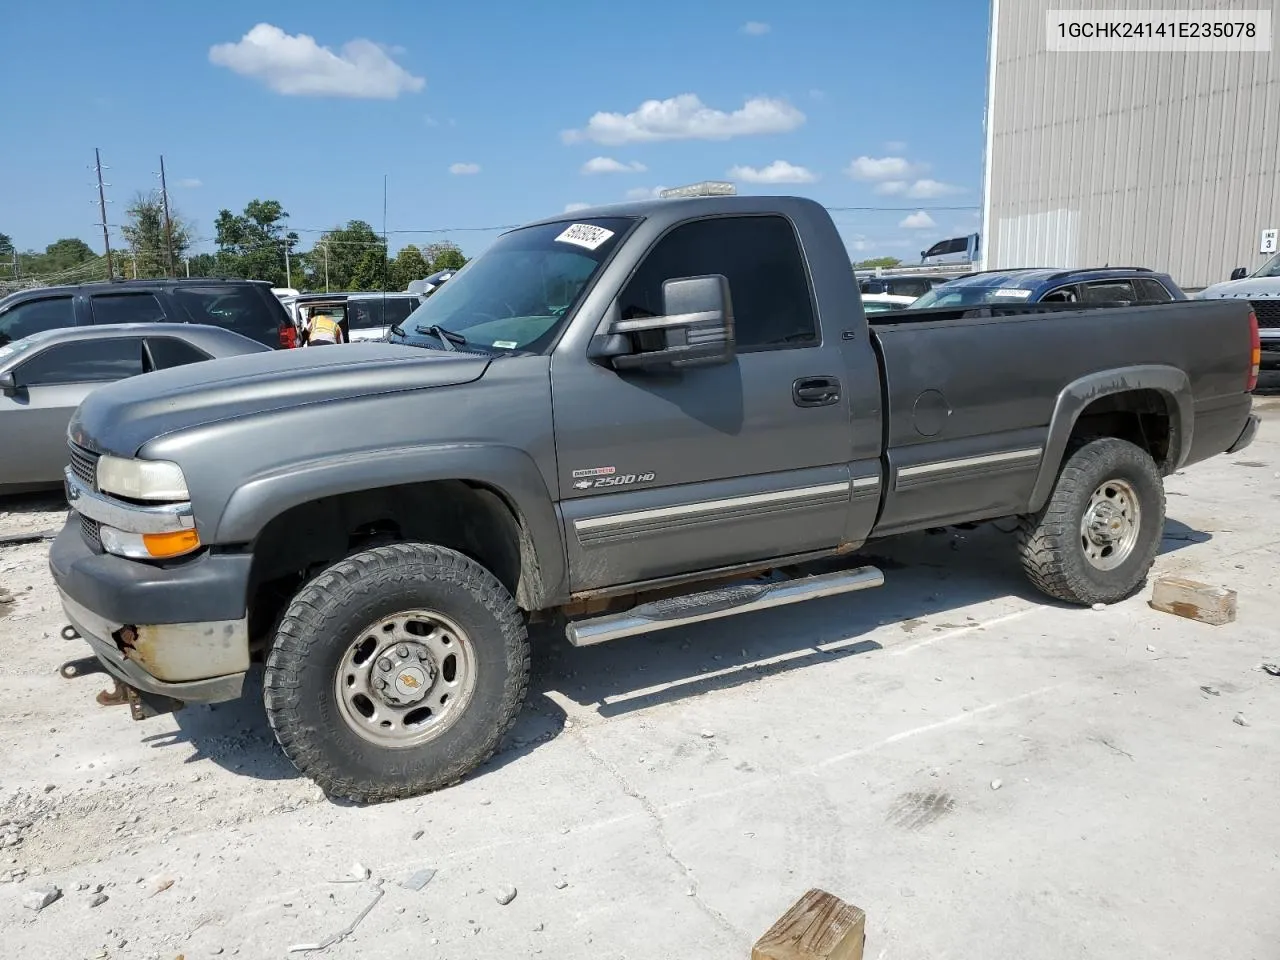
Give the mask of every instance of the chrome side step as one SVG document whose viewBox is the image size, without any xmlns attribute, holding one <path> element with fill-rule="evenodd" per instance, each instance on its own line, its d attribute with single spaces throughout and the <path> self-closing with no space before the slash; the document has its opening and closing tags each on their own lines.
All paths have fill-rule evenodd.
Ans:
<svg viewBox="0 0 1280 960">
<path fill-rule="evenodd" d="M 645 603 L 621 613 L 570 622 L 566 628 L 566 636 L 573 646 L 588 646 L 616 639 L 828 596 L 878 587 L 884 583 L 883 573 L 876 567 L 866 566 L 851 570 L 799 578 L 781 582 L 736 584 L 692 594 Z"/>
</svg>

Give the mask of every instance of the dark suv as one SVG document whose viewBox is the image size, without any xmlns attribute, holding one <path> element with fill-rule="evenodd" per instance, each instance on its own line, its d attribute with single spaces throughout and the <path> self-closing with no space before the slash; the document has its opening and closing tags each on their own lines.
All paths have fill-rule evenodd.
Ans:
<svg viewBox="0 0 1280 960">
<path fill-rule="evenodd" d="M 0 300 L 0 347 L 37 332 L 73 326 L 128 323 L 187 322 L 222 327 L 276 349 L 297 346 L 295 327 L 267 282 L 257 281 L 196 278 L 176 280 L 111 281 L 38 288 L 16 292 Z"/>
</svg>

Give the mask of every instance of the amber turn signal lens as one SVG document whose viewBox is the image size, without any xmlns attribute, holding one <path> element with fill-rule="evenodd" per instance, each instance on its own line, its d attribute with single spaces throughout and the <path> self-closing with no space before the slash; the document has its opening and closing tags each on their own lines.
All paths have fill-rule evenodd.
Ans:
<svg viewBox="0 0 1280 960">
<path fill-rule="evenodd" d="M 176 532 L 142 535 L 143 544 L 152 558 L 163 559 L 179 556 L 190 552 L 201 546 L 198 534 L 193 528 Z"/>
</svg>

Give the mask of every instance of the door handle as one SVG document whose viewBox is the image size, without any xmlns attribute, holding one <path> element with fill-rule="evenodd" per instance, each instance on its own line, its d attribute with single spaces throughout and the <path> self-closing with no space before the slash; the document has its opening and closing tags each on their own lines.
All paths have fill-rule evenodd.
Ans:
<svg viewBox="0 0 1280 960">
<path fill-rule="evenodd" d="M 840 399 L 840 383 L 837 377 L 819 376 L 799 378 L 793 382 L 793 402 L 799 407 L 813 407 L 834 404 Z"/>
</svg>

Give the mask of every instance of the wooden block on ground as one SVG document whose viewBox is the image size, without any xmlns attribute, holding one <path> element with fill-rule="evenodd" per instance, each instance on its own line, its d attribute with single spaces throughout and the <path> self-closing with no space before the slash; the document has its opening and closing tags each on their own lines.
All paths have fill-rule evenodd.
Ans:
<svg viewBox="0 0 1280 960">
<path fill-rule="evenodd" d="M 1163 577 L 1156 581 L 1149 605 L 1154 609 L 1213 625 L 1222 625 L 1236 620 L 1237 606 L 1237 593 L 1233 590 L 1178 577 Z"/>
<path fill-rule="evenodd" d="M 821 890 L 811 888 L 753 945 L 751 960 L 862 960 L 865 935 L 865 911 Z"/>
</svg>

